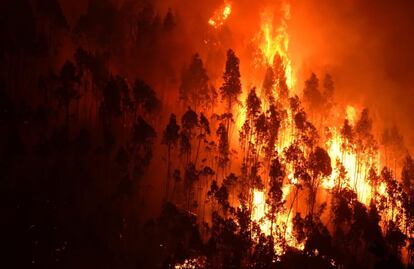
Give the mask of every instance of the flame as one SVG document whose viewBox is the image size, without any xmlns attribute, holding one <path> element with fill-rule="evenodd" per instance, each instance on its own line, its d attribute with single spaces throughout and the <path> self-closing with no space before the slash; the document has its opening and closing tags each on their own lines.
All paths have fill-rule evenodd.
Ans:
<svg viewBox="0 0 414 269">
<path fill-rule="evenodd" d="M 288 178 L 291 184 L 298 184 L 298 180 L 294 177 L 293 169 L 290 169 L 291 171 L 288 176 Z"/>
<path fill-rule="evenodd" d="M 269 235 L 270 232 L 270 224 L 267 218 L 265 218 L 266 212 L 265 207 L 266 209 L 265 198 L 265 194 L 264 192 L 260 190 L 254 189 L 253 192 L 253 201 L 252 220 L 253 220 L 261 224 L 260 226 L 261 226 L 262 231 Z"/>
<path fill-rule="evenodd" d="M 208 24 L 215 28 L 217 28 L 223 25 L 230 15 L 232 11 L 232 7 L 231 3 L 227 2 L 225 2 L 224 5 L 214 12 L 213 16 L 208 20 Z"/>
<path fill-rule="evenodd" d="M 181 263 L 179 263 L 175 264 L 173 268 L 176 269 L 188 269 L 205 268 L 206 262 L 206 257 L 204 256 L 199 256 L 197 257 L 186 259 Z"/>
<path fill-rule="evenodd" d="M 350 150 L 344 149 L 343 145 L 344 141 L 335 128 L 331 128 L 332 138 L 327 142 L 328 150 L 331 160 L 331 166 L 334 168 L 330 177 L 324 180 L 322 184 L 323 188 L 328 189 L 333 189 L 336 185 L 335 179 L 337 179 L 339 175 L 336 168 L 338 159 L 342 163 L 347 173 L 347 177 L 346 182 L 341 182 L 339 188 L 349 187 L 355 191 L 359 200 L 366 205 L 369 205 L 372 197 L 372 187 L 367 179 L 369 169 L 375 164 L 378 167 L 380 157 L 378 152 L 375 157 L 363 156 L 363 154 Z M 348 111 L 355 113 L 355 109 L 351 106 L 347 106 L 347 118 L 349 116 Z M 352 108 L 350 111 L 348 108 Z"/>
<path fill-rule="evenodd" d="M 264 205 L 264 192 L 258 190 L 254 190 L 253 195 L 253 201 L 255 206 L 257 207 L 263 205 Z"/>
<path fill-rule="evenodd" d="M 264 64 L 268 65 L 272 65 L 276 55 L 280 56 L 285 67 L 286 82 L 289 88 L 293 88 L 295 79 L 293 74 L 292 63 L 288 53 L 289 47 L 289 35 L 287 29 L 287 22 L 290 18 L 290 4 L 283 4 L 283 16 L 279 26 L 275 28 L 273 24 L 274 20 L 273 14 L 270 9 L 263 12 L 261 16 L 261 31 L 259 37 L 260 42 L 259 49 L 262 53 L 263 59 Z"/>
<path fill-rule="evenodd" d="M 252 220 L 253 220 L 260 224 L 260 228 L 264 234 L 269 235 L 271 234 L 272 224 L 270 219 L 266 217 L 268 210 L 266 207 L 265 196 L 265 192 L 260 190 L 254 189 L 253 192 L 253 201 Z M 278 212 L 278 216 L 274 220 L 273 226 L 275 231 L 277 226 L 282 231 L 280 232 L 284 232 L 287 245 L 291 247 L 304 250 L 304 243 L 298 243 L 296 239 L 293 234 L 293 221 L 292 223 L 293 214 L 284 211 L 282 212 Z M 282 186 L 283 196 L 284 201 L 291 192 L 292 184 L 286 184 Z M 278 255 L 283 254 L 283 246 L 276 244 L 275 246 L 275 250 Z"/>
<path fill-rule="evenodd" d="M 346 110 L 346 117 L 352 125 L 355 123 L 356 115 L 356 111 L 355 107 L 351 106 L 352 105 L 347 105 Z"/>
</svg>

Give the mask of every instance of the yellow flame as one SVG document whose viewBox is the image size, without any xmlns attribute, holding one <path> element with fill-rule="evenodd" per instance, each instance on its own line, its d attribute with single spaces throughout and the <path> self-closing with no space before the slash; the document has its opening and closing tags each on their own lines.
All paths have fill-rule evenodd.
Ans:
<svg viewBox="0 0 414 269">
<path fill-rule="evenodd" d="M 354 190 L 361 202 L 367 205 L 369 204 L 372 196 L 372 187 L 367 179 L 369 169 L 375 164 L 378 168 L 379 153 L 375 156 L 365 156 L 361 153 L 358 153 L 352 150 L 345 149 L 342 145 L 344 141 L 335 128 L 331 128 L 332 138 L 327 142 L 328 150 L 331 160 L 331 164 L 333 168 L 333 171 L 330 177 L 323 182 L 322 185 L 325 189 L 331 189 L 335 187 L 335 179 L 339 177 L 337 170 L 335 169 L 337 160 L 341 161 L 347 173 L 347 182 L 342 182 L 340 187 L 344 187 L 346 186 Z M 348 105 L 347 110 L 348 117 L 349 117 L 348 108 L 353 108 L 349 110 L 350 112 L 351 110 L 354 116 L 356 113 L 354 108 Z"/>
<path fill-rule="evenodd" d="M 217 28 L 223 25 L 224 23 L 230 15 L 232 11 L 232 7 L 231 3 L 227 2 L 225 2 L 224 5 L 214 12 L 213 16 L 208 20 L 209 25 L 210 25 L 213 27 Z"/>
<path fill-rule="evenodd" d="M 281 58 L 285 67 L 286 82 L 289 88 L 292 88 L 294 85 L 294 78 L 291 59 L 288 54 L 289 46 L 289 36 L 287 30 L 287 22 L 290 18 L 290 6 L 286 3 L 283 7 L 283 11 L 284 15 L 280 23 L 280 27 L 274 28 L 273 22 L 274 22 L 273 14 L 269 9 L 262 13 L 261 20 L 262 20 L 261 27 L 261 33 L 259 38 L 260 42 L 259 47 L 264 59 L 264 63 L 268 65 L 272 65 L 276 55 L 279 55 Z"/>
<path fill-rule="evenodd" d="M 272 226 L 271 221 L 267 216 L 268 210 L 266 206 L 265 192 L 260 190 L 254 189 L 253 192 L 253 200 L 252 219 L 260 224 L 261 231 L 266 235 L 270 235 Z M 275 231 L 277 226 L 282 231 L 280 232 L 284 232 L 287 245 L 294 248 L 301 249 L 305 248 L 303 244 L 299 244 L 293 234 L 293 214 L 292 215 L 285 211 L 277 213 L 276 219 L 273 220 L 273 226 Z M 283 196 L 283 200 L 285 200 L 289 194 L 291 190 L 292 186 L 291 184 L 286 184 L 282 186 Z M 278 255 L 283 254 L 283 246 L 275 244 L 275 250 Z"/>
<path fill-rule="evenodd" d="M 346 110 L 346 118 L 349 120 L 350 124 L 354 124 L 356 119 L 356 115 L 357 113 L 355 107 L 351 106 L 352 105 L 347 105 Z"/>
<path fill-rule="evenodd" d="M 205 268 L 206 258 L 205 256 L 199 256 L 197 257 L 186 259 L 181 263 L 179 263 L 175 264 L 173 268 L 176 269 L 186 269 Z"/>
<path fill-rule="evenodd" d="M 255 206 L 259 206 L 264 205 L 264 192 L 258 190 L 254 190 L 253 195 L 254 204 Z"/>
</svg>

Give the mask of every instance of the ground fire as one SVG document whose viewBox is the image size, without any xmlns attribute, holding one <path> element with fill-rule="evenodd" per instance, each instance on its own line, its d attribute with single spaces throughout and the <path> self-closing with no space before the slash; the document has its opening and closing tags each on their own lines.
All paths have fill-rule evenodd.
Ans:
<svg viewBox="0 0 414 269">
<path fill-rule="evenodd" d="M 389 27 L 377 14 L 386 14 L 408 29 L 409 8 L 398 2 L 393 7 L 381 0 L 373 7 L 358 1 L 269 1 L 199 1 L 94 0 L 84 1 L 54 0 L 19 0 L 0 3 L 0 33 L 4 41 L 0 46 L 0 102 L 1 172 L 6 224 L 3 232 L 6 261 L 14 268 L 87 268 L 92 267 L 117 268 L 414 268 L 414 161 L 411 156 L 413 124 L 399 115 L 411 108 L 412 76 L 412 63 L 395 57 L 394 40 L 409 40 L 409 33 Z M 399 85 L 407 85 L 410 92 L 395 102 Z M 376 36 L 365 34 L 375 29 Z M 401 45 L 401 51 L 413 51 Z"/>
</svg>

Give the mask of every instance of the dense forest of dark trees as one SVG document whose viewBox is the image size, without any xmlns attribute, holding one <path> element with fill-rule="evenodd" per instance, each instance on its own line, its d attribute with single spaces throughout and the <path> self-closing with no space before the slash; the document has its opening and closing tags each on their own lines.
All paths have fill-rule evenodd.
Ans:
<svg viewBox="0 0 414 269">
<path fill-rule="evenodd" d="M 315 73 L 305 82 L 303 98 L 289 95 L 282 59 L 276 56 L 272 66 L 268 66 L 261 88 L 244 89 L 241 81 L 240 60 L 234 50 L 226 48 L 222 68 L 222 79 L 218 85 L 210 78 L 201 56 L 195 51 L 183 69 L 168 50 L 179 52 L 174 36 L 181 22 L 172 9 L 160 14 L 149 1 L 125 1 L 120 7 L 107 0 L 90 0 L 86 11 L 74 25 L 69 25 L 58 0 L 13 0 L 0 3 L 0 181 L 2 217 L 1 241 L 3 257 L 0 261 L 3 268 L 401 268 L 414 266 L 414 161 L 402 148 L 402 138 L 396 126 L 385 130 L 379 142 L 375 142 L 369 110 L 364 109 L 355 124 L 345 119 L 340 132 L 344 149 L 357 152 L 362 156 L 373 156 L 380 146 L 385 147 L 388 167 L 372 167 L 365 176 L 372 186 L 372 198 L 368 206 L 357 199 L 358 186 L 352 186 L 349 175 L 340 161 L 333 167 L 325 142 L 330 133 L 325 134 L 323 118 L 335 106 L 333 78 L 328 74 L 320 81 Z M 260 221 L 253 218 L 255 190 L 264 192 L 267 211 Z M 321 199 L 321 183 L 336 170 L 334 187 Z M 239 129 L 236 123 L 237 110 L 244 107 L 245 117 Z M 397 181 L 397 156 L 405 156 Z M 292 218 L 292 238 L 287 237 L 287 221 Z M 292 190 L 289 199 L 283 195 L 286 185 Z M 279 151 L 288 135 L 295 138 Z M 271 224 L 266 232 L 263 228 L 264 218 Z M 369 161 L 360 157 L 357 167 Z M 242 101 L 242 91 L 248 92 Z"/>
</svg>

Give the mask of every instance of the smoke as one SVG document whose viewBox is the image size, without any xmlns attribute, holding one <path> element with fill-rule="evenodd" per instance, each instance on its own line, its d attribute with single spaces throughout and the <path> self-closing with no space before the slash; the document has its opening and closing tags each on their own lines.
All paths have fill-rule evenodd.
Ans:
<svg viewBox="0 0 414 269">
<path fill-rule="evenodd" d="M 303 80 L 312 71 L 321 73 L 328 72 L 332 73 L 337 87 L 337 95 L 341 102 L 366 106 L 378 114 L 378 120 L 386 126 L 396 124 L 403 132 L 406 144 L 410 150 L 414 145 L 414 122 L 411 118 L 414 101 L 414 54 L 413 50 L 414 32 L 413 24 L 414 12 L 414 3 L 406 1 L 355 1 L 351 0 L 335 1 L 324 0 L 320 1 L 292 1 L 292 17 L 290 24 L 291 45 L 294 64 L 298 67 Z"/>
</svg>

